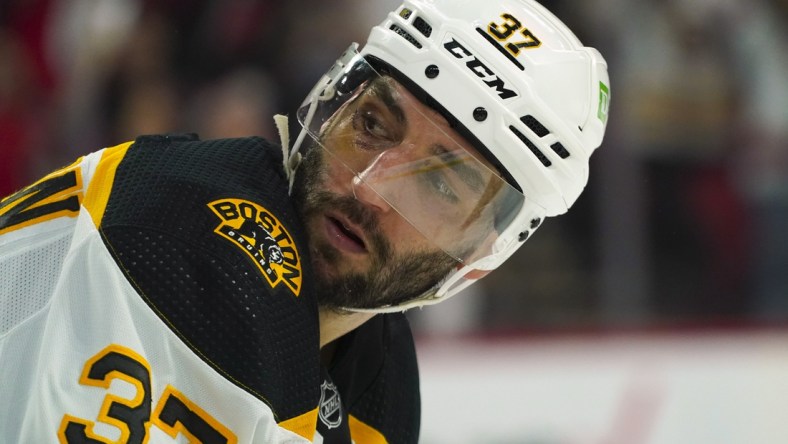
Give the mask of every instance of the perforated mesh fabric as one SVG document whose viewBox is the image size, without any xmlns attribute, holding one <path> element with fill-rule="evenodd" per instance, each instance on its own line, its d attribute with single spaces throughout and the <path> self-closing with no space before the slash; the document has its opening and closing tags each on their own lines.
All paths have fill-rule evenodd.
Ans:
<svg viewBox="0 0 788 444">
<path fill-rule="evenodd" d="M 42 235 L 32 240 L 24 239 L 17 241 L 18 250 L 14 252 L 14 245 L 3 245 L 4 254 L 0 258 L 0 278 L 4 282 L 0 287 L 0 307 L 5 307 L 0 312 L 0 335 L 4 334 L 43 308 L 49 300 L 57 281 L 64 256 L 68 249 L 71 239 L 71 231 L 61 231 Z M 36 243 L 30 246 L 31 241 Z"/>
<path fill-rule="evenodd" d="M 334 365 L 330 370 L 331 377 L 337 384 L 350 414 L 381 432 L 393 444 L 418 442 L 421 417 L 418 369 L 415 348 L 407 319 L 401 312 L 377 316 L 340 340 Z"/>
<path fill-rule="evenodd" d="M 120 164 L 100 230 L 109 250 L 143 298 L 183 341 L 210 365 L 238 385 L 270 405 L 280 421 L 313 409 L 319 396 L 319 380 L 317 314 L 305 243 L 300 225 L 294 220 L 295 211 L 290 205 L 281 167 L 281 150 L 258 138 L 207 141 L 181 140 L 158 136 L 138 139 Z M 207 204 L 222 198 L 239 198 L 262 205 L 280 220 L 292 236 L 299 254 L 303 275 L 303 287 L 298 298 L 284 285 L 272 287 L 246 253 L 213 231 L 222 223 Z"/>
</svg>

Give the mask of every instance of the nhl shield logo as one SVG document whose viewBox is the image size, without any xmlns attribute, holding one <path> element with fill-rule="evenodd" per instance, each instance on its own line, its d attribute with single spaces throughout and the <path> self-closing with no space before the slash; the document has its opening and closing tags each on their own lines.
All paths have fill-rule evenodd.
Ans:
<svg viewBox="0 0 788 444">
<path fill-rule="evenodd" d="M 329 429 L 333 429 L 341 425 L 343 415 L 340 395 L 335 385 L 325 379 L 321 385 L 321 395 L 319 403 L 318 415 L 320 419 Z"/>
</svg>

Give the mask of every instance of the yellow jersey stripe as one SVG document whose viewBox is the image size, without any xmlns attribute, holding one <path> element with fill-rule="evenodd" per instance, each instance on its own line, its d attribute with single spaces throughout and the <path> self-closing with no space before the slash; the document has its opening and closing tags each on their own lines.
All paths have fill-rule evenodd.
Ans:
<svg viewBox="0 0 788 444">
<path fill-rule="evenodd" d="M 388 442 L 384 436 L 380 432 L 351 415 L 349 415 L 349 425 L 352 441 L 353 439 L 354 444 L 388 444 Z"/>
<path fill-rule="evenodd" d="M 95 226 L 99 227 L 105 211 L 111 192 L 117 168 L 124 157 L 128 149 L 134 142 L 126 142 L 126 143 L 110 148 L 105 149 L 96 168 L 87 190 L 83 204 L 90 214 Z"/>
<path fill-rule="evenodd" d="M 318 408 L 315 409 L 296 417 L 278 423 L 279 426 L 295 433 L 311 441 L 313 440 L 317 425 L 318 412 Z"/>
</svg>

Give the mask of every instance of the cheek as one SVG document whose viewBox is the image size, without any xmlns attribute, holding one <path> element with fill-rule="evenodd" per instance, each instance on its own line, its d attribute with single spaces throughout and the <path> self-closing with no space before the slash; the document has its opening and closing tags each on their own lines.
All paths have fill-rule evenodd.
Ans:
<svg viewBox="0 0 788 444">
<path fill-rule="evenodd" d="M 379 218 L 380 231 L 388 240 L 395 255 L 406 253 L 412 253 L 433 252 L 438 250 L 438 247 L 432 242 L 427 239 L 424 235 L 397 213 L 393 211 Z"/>
<path fill-rule="evenodd" d="M 323 143 L 325 147 L 324 157 L 329 167 L 328 171 L 332 174 L 352 174 L 347 167 L 354 171 L 363 171 L 365 157 L 361 151 L 355 145 L 354 133 L 348 120 L 337 123 L 336 127 L 332 128 Z M 335 164 L 344 170 L 345 171 L 341 171 L 335 167 Z M 343 168 L 342 164 L 347 165 Z"/>
<path fill-rule="evenodd" d="M 351 190 L 351 186 L 354 174 L 343 161 L 333 152 L 329 152 L 333 147 L 327 146 L 328 150 L 321 147 L 314 147 L 322 151 L 322 168 L 323 173 L 321 178 L 322 184 L 322 188 L 327 191 L 341 192 L 345 194 Z"/>
</svg>

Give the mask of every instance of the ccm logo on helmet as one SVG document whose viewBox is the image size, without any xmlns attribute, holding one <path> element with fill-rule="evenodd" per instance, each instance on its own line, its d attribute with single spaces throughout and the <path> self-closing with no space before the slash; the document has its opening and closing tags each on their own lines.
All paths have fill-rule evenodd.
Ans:
<svg viewBox="0 0 788 444">
<path fill-rule="evenodd" d="M 504 81 L 488 67 L 484 64 L 472 53 L 453 38 L 443 45 L 446 50 L 456 58 L 460 60 L 465 61 L 465 65 L 478 77 L 483 80 L 486 85 L 496 91 L 501 99 L 507 99 L 519 96 L 516 92 L 507 88 Z"/>
</svg>

